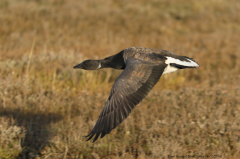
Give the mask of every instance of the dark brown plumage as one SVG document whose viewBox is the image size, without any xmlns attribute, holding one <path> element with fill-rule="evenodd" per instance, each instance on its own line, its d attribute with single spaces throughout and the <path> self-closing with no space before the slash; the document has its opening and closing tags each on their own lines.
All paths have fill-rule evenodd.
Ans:
<svg viewBox="0 0 240 159">
<path fill-rule="evenodd" d="M 183 56 L 179 56 L 168 51 L 158 49 L 142 48 L 136 47 L 132 47 L 124 50 L 115 55 L 106 58 L 102 60 L 87 60 L 73 67 L 75 68 L 80 68 L 88 70 L 93 70 L 102 68 L 106 68 L 125 69 L 119 76 L 112 87 L 110 94 L 94 127 L 90 133 L 85 137 L 88 137 L 87 141 L 91 139 L 95 135 L 93 142 L 97 140 L 100 135 L 101 138 L 108 134 L 116 127 L 125 120 L 138 103 L 142 101 L 158 81 L 163 74 L 175 71 L 179 69 L 188 68 L 194 68 L 200 66 L 190 58 Z"/>
</svg>

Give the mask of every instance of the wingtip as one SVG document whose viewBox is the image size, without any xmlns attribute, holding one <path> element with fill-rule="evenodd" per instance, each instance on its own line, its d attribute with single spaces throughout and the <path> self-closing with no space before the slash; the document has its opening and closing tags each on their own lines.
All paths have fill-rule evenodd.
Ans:
<svg viewBox="0 0 240 159">
<path fill-rule="evenodd" d="M 96 138 L 94 138 L 92 143 L 94 143 L 98 138 L 100 134 L 101 133 L 97 133 L 95 137 Z"/>
<path fill-rule="evenodd" d="M 92 140 L 91 139 L 94 135 L 94 133 L 90 132 L 92 133 L 90 133 L 86 136 L 83 137 L 88 137 L 88 139 L 86 141 Z"/>
<path fill-rule="evenodd" d="M 91 132 L 87 135 L 82 137 L 87 137 L 91 135 L 93 133 Z"/>
</svg>

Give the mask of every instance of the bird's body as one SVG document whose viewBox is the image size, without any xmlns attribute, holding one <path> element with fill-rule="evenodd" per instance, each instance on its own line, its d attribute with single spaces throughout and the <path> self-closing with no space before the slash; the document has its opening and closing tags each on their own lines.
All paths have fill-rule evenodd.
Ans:
<svg viewBox="0 0 240 159">
<path fill-rule="evenodd" d="M 124 70 L 115 81 L 114 85 L 112 87 L 109 97 L 106 102 L 100 115 L 92 131 L 87 135 L 89 141 L 96 133 L 93 142 L 96 141 L 101 133 L 101 138 L 109 133 L 125 119 L 126 119 L 136 105 L 146 96 L 158 81 L 162 74 L 173 72 L 179 69 L 190 68 L 195 68 L 200 66 L 194 61 L 192 59 L 185 56 L 181 56 L 177 55 L 165 50 L 146 48 L 136 47 L 132 47 L 124 50 L 115 55 L 106 58 L 101 60 L 87 60 L 73 67 L 76 68 L 80 68 L 88 70 L 93 70 L 103 68 L 125 69 Z"/>
</svg>

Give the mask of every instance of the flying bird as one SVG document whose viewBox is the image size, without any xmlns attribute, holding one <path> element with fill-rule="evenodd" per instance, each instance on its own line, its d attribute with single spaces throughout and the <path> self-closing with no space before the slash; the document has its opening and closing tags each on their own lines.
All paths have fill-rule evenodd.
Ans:
<svg viewBox="0 0 240 159">
<path fill-rule="evenodd" d="M 108 134 L 128 117 L 137 104 L 143 100 L 158 81 L 160 79 L 161 75 L 172 72 L 179 70 L 177 69 L 194 68 L 199 67 L 198 63 L 191 58 L 184 56 L 180 56 L 168 51 L 159 49 L 136 47 L 132 47 L 125 49 L 114 55 L 101 60 L 87 60 L 73 67 L 77 69 L 94 70 L 105 68 L 123 69 L 124 71 L 118 76 L 113 85 L 109 96 L 93 129 L 86 137 L 88 137 L 87 141 L 91 139 L 95 135 L 93 142 L 97 140 L 100 135 L 100 139 L 101 138 Z"/>
</svg>

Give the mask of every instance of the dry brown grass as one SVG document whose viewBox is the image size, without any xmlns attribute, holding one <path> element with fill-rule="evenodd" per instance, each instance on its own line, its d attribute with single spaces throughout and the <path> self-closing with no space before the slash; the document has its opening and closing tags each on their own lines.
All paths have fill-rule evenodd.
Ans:
<svg viewBox="0 0 240 159">
<path fill-rule="evenodd" d="M 103 0 L 34 0 L 0 0 L 0 7 L 0 151 L 0 158 L 76 158 L 168 158 L 168 154 L 176 157 L 183 155 L 220 155 L 224 158 L 240 158 L 240 68 L 240 44 L 240 20 L 239 16 L 240 4 L 239 0 L 203 0 L 199 1 L 179 0 L 154 0 L 150 1 L 138 0 L 107 1 Z M 125 121 L 107 136 L 93 144 L 85 141 L 84 136 L 92 129 L 105 102 L 115 79 L 121 71 L 109 69 L 90 71 L 75 70 L 71 67 L 88 58 L 95 59 L 102 58 L 114 54 L 123 49 L 131 46 L 137 46 L 164 49 L 171 51 L 177 54 L 192 57 L 201 65 L 198 69 L 181 70 L 175 73 L 164 75 L 146 98 L 135 109 Z M 34 38 L 36 38 L 32 54 L 30 50 L 33 45 Z"/>
</svg>

